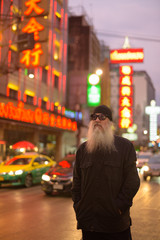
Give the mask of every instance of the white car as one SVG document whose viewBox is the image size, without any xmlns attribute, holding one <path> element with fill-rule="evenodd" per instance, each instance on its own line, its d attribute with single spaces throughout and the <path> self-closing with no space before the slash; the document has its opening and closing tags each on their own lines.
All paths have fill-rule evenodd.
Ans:
<svg viewBox="0 0 160 240">
<path fill-rule="evenodd" d="M 142 167 L 143 175 L 143 179 L 146 180 L 148 176 L 149 177 L 159 177 L 160 175 L 160 154 L 158 154 L 153 156 L 149 159 L 148 163 L 147 163 Z"/>
<path fill-rule="evenodd" d="M 148 162 L 151 156 L 152 158 L 153 154 L 152 152 L 139 152 L 137 155 L 137 160 L 136 164 L 137 168 L 142 168 L 144 164 Z"/>
</svg>

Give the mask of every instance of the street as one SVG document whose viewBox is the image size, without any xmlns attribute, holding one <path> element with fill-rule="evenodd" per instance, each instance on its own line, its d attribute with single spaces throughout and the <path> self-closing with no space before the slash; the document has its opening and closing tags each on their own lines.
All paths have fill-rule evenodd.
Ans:
<svg viewBox="0 0 160 240">
<path fill-rule="evenodd" d="M 81 240 L 81 231 L 76 230 L 76 222 L 75 215 L 73 210 L 71 197 L 67 196 L 45 196 L 39 184 L 30 188 L 10 188 L 0 188 L 0 240 L 73 240 Z M 134 204 L 131 209 L 132 223 L 133 223 L 132 230 L 133 240 L 160 240 L 160 178 L 154 178 L 150 181 L 146 181 L 141 180 L 141 186 L 139 191 L 134 200 Z"/>
</svg>

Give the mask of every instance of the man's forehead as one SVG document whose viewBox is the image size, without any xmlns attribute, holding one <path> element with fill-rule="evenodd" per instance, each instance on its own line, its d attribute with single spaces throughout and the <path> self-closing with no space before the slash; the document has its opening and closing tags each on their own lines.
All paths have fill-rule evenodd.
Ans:
<svg viewBox="0 0 160 240">
<path fill-rule="evenodd" d="M 102 113 L 95 113 L 93 114 L 100 115 L 105 115 Z"/>
</svg>

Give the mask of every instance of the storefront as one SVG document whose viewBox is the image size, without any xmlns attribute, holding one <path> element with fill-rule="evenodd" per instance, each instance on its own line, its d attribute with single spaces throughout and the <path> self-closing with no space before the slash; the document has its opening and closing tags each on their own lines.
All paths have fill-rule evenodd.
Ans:
<svg viewBox="0 0 160 240">
<path fill-rule="evenodd" d="M 13 100 L 4 97 L 0 97 L 0 126 L 1 124 L 0 133 L 0 139 L 3 143 L 4 148 L 1 148 L 1 160 L 12 154 L 12 145 L 17 142 L 26 140 L 32 142 L 36 146 L 38 151 L 46 154 L 53 157 L 57 160 L 62 157 L 66 154 L 75 150 L 76 142 L 76 137 L 77 123 L 75 118 L 69 118 L 64 115 L 42 109 L 35 106 L 29 105 L 19 101 Z"/>
</svg>

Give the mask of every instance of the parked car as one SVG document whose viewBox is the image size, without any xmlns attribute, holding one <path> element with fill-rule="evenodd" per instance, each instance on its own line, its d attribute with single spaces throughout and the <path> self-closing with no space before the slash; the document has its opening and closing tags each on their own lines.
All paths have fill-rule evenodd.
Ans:
<svg viewBox="0 0 160 240">
<path fill-rule="evenodd" d="M 150 158 L 153 154 L 152 152 L 141 152 L 137 153 L 137 160 L 136 164 L 137 168 L 140 168 L 141 169 L 145 163 L 147 163 Z"/>
<path fill-rule="evenodd" d="M 44 174 L 42 175 L 42 179 L 41 183 L 42 189 L 47 195 L 52 195 L 52 193 L 70 193 L 71 188 L 73 179 L 73 168 L 75 161 L 75 155 L 68 155 L 60 161 L 58 162 L 56 166 L 50 169 Z"/>
<path fill-rule="evenodd" d="M 146 180 L 148 176 L 152 177 L 156 177 L 160 176 L 160 154 L 159 154 L 152 156 L 146 164 L 142 167 L 143 175 L 143 179 Z"/>
<path fill-rule="evenodd" d="M 47 156 L 36 153 L 27 153 L 25 154 L 19 155 L 14 157 L 6 162 L 1 164 L 0 167 L 0 186 L 16 186 L 23 185 L 26 187 L 30 187 L 34 184 L 36 183 L 40 183 L 41 181 L 42 174 L 44 173 L 50 168 L 57 163 Z"/>
</svg>

